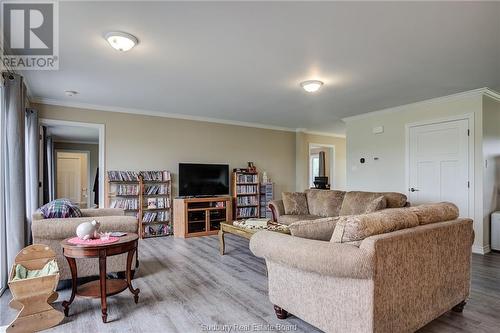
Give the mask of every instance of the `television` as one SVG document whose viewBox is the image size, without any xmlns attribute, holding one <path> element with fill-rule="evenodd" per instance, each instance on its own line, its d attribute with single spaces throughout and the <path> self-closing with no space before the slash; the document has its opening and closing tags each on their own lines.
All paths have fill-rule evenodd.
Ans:
<svg viewBox="0 0 500 333">
<path fill-rule="evenodd" d="M 229 166 L 222 164 L 205 164 L 183 163 L 179 163 L 179 196 L 183 197 L 196 196 L 206 196 L 229 195 L 230 191 L 229 186 Z"/>
</svg>

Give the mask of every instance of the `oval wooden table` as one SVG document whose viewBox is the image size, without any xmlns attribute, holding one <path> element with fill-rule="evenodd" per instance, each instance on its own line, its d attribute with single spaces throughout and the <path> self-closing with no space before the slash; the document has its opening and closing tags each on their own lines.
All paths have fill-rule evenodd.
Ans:
<svg viewBox="0 0 500 333">
<path fill-rule="evenodd" d="M 68 242 L 69 238 L 62 241 L 63 254 L 67 260 L 70 267 L 72 278 L 72 291 L 70 299 L 62 303 L 65 315 L 69 316 L 69 307 L 73 301 L 76 295 L 95 298 L 101 297 L 101 309 L 103 322 L 106 323 L 107 319 L 107 304 L 106 297 L 118 294 L 128 288 L 134 296 L 134 300 L 137 305 L 140 290 L 132 287 L 131 280 L 132 276 L 131 271 L 132 261 L 134 254 L 137 250 L 138 240 L 138 235 L 134 233 L 128 233 L 115 242 L 101 245 L 87 245 L 73 244 Z M 84 284 L 77 289 L 77 269 L 76 258 L 99 258 L 99 280 L 94 281 Z M 126 274 L 126 279 L 106 279 L 106 257 L 117 255 L 127 253 Z"/>
</svg>

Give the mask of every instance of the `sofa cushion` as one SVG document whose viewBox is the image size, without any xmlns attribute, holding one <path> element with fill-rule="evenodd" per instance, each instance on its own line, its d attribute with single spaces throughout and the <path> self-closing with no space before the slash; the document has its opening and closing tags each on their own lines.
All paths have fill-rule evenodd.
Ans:
<svg viewBox="0 0 500 333">
<path fill-rule="evenodd" d="M 39 220 L 33 221 L 32 228 L 33 237 L 39 239 L 48 239 L 63 240 L 63 239 L 76 236 L 76 229 L 81 223 L 90 222 L 95 219 L 100 222 L 99 232 L 107 232 L 116 231 L 137 233 L 138 229 L 138 222 L 136 217 L 132 216 L 106 216 L 98 218 L 90 217 L 68 218 L 59 218 Z"/>
<path fill-rule="evenodd" d="M 295 222 L 305 220 L 313 220 L 321 218 L 320 216 L 312 215 L 307 214 L 309 215 L 282 215 L 278 217 L 278 221 L 277 222 L 281 224 L 289 225 Z"/>
<path fill-rule="evenodd" d="M 338 216 L 344 199 L 345 191 L 328 190 L 312 189 L 308 189 L 304 192 L 306 193 L 307 203 L 309 211 L 309 214 L 325 217 L 331 217 Z"/>
<path fill-rule="evenodd" d="M 309 213 L 307 202 L 306 194 L 302 192 L 283 192 L 282 197 L 285 213 L 287 215 L 308 215 Z"/>
<path fill-rule="evenodd" d="M 339 217 L 325 217 L 321 218 L 312 220 L 304 220 L 295 222 L 289 225 L 289 229 L 292 236 L 310 239 L 326 241 L 330 240 L 332 236 L 336 224 Z"/>
<path fill-rule="evenodd" d="M 356 215 L 365 213 L 368 205 L 375 199 L 380 196 L 384 196 L 386 200 L 386 208 L 400 208 L 405 206 L 407 202 L 406 195 L 400 193 L 392 192 L 372 192 L 354 191 L 350 191 L 345 194 L 341 209 L 338 215 Z"/>
<path fill-rule="evenodd" d="M 47 219 L 54 218 L 60 218 L 81 217 L 82 215 L 81 210 L 68 199 L 56 199 L 46 204 L 40 208 L 40 212 L 42 213 L 43 217 Z"/>
<path fill-rule="evenodd" d="M 448 202 L 443 202 L 439 203 L 425 204 L 407 208 L 411 211 L 416 214 L 421 225 L 439 222 L 453 220 L 457 219 L 459 216 L 459 210 L 457 206 L 452 203 Z"/>
<path fill-rule="evenodd" d="M 330 242 L 341 243 L 350 242 L 362 240 L 369 236 L 392 232 L 397 230 L 414 227 L 420 225 L 416 214 L 405 208 L 396 208 L 394 209 L 387 209 L 369 214 L 345 216 L 341 216 L 337 222 Z"/>
<path fill-rule="evenodd" d="M 384 196 L 380 196 L 374 199 L 367 205 L 364 213 L 366 214 L 375 212 L 386 208 L 387 204 L 387 202 Z"/>
</svg>

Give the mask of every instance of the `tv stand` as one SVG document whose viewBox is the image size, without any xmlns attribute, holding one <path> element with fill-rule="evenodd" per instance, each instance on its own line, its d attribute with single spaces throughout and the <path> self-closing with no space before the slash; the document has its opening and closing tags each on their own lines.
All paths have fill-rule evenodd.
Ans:
<svg viewBox="0 0 500 333">
<path fill-rule="evenodd" d="M 214 197 L 187 197 L 174 199 L 174 236 L 184 238 L 211 235 L 217 234 L 220 228 L 220 223 L 223 222 L 231 221 L 232 217 L 232 210 L 231 197 L 227 196 L 216 196 Z"/>
</svg>

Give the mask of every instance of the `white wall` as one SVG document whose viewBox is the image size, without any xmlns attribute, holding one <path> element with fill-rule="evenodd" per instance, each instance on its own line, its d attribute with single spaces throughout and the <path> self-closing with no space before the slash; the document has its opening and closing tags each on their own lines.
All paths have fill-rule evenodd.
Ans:
<svg viewBox="0 0 500 333">
<path fill-rule="evenodd" d="M 490 244 L 490 216 L 492 212 L 498 210 L 499 206 L 500 174 L 500 102 L 493 99 L 487 96 L 483 96 L 483 155 L 484 160 L 483 165 L 483 228 L 483 244 Z"/>
<path fill-rule="evenodd" d="M 482 131 L 483 124 L 482 115 L 482 93 L 465 93 L 457 95 L 409 105 L 387 110 L 345 119 L 347 126 L 347 186 L 349 190 L 386 191 L 395 191 L 408 194 L 405 163 L 406 149 L 406 125 L 418 122 L 436 120 L 454 116 L 473 114 L 474 121 L 473 136 L 475 149 L 474 162 L 474 177 L 471 182 L 474 198 L 474 209 L 473 214 L 475 234 L 474 248 L 478 251 L 490 243 L 486 239 L 489 231 L 482 230 L 489 228 L 483 224 L 483 178 L 481 165 L 483 160 Z M 384 126 L 384 132 L 380 134 L 372 134 L 372 128 L 378 126 Z M 366 159 L 366 163 L 362 165 L 359 161 L 362 157 Z M 376 162 L 373 157 L 379 157 Z"/>
</svg>

